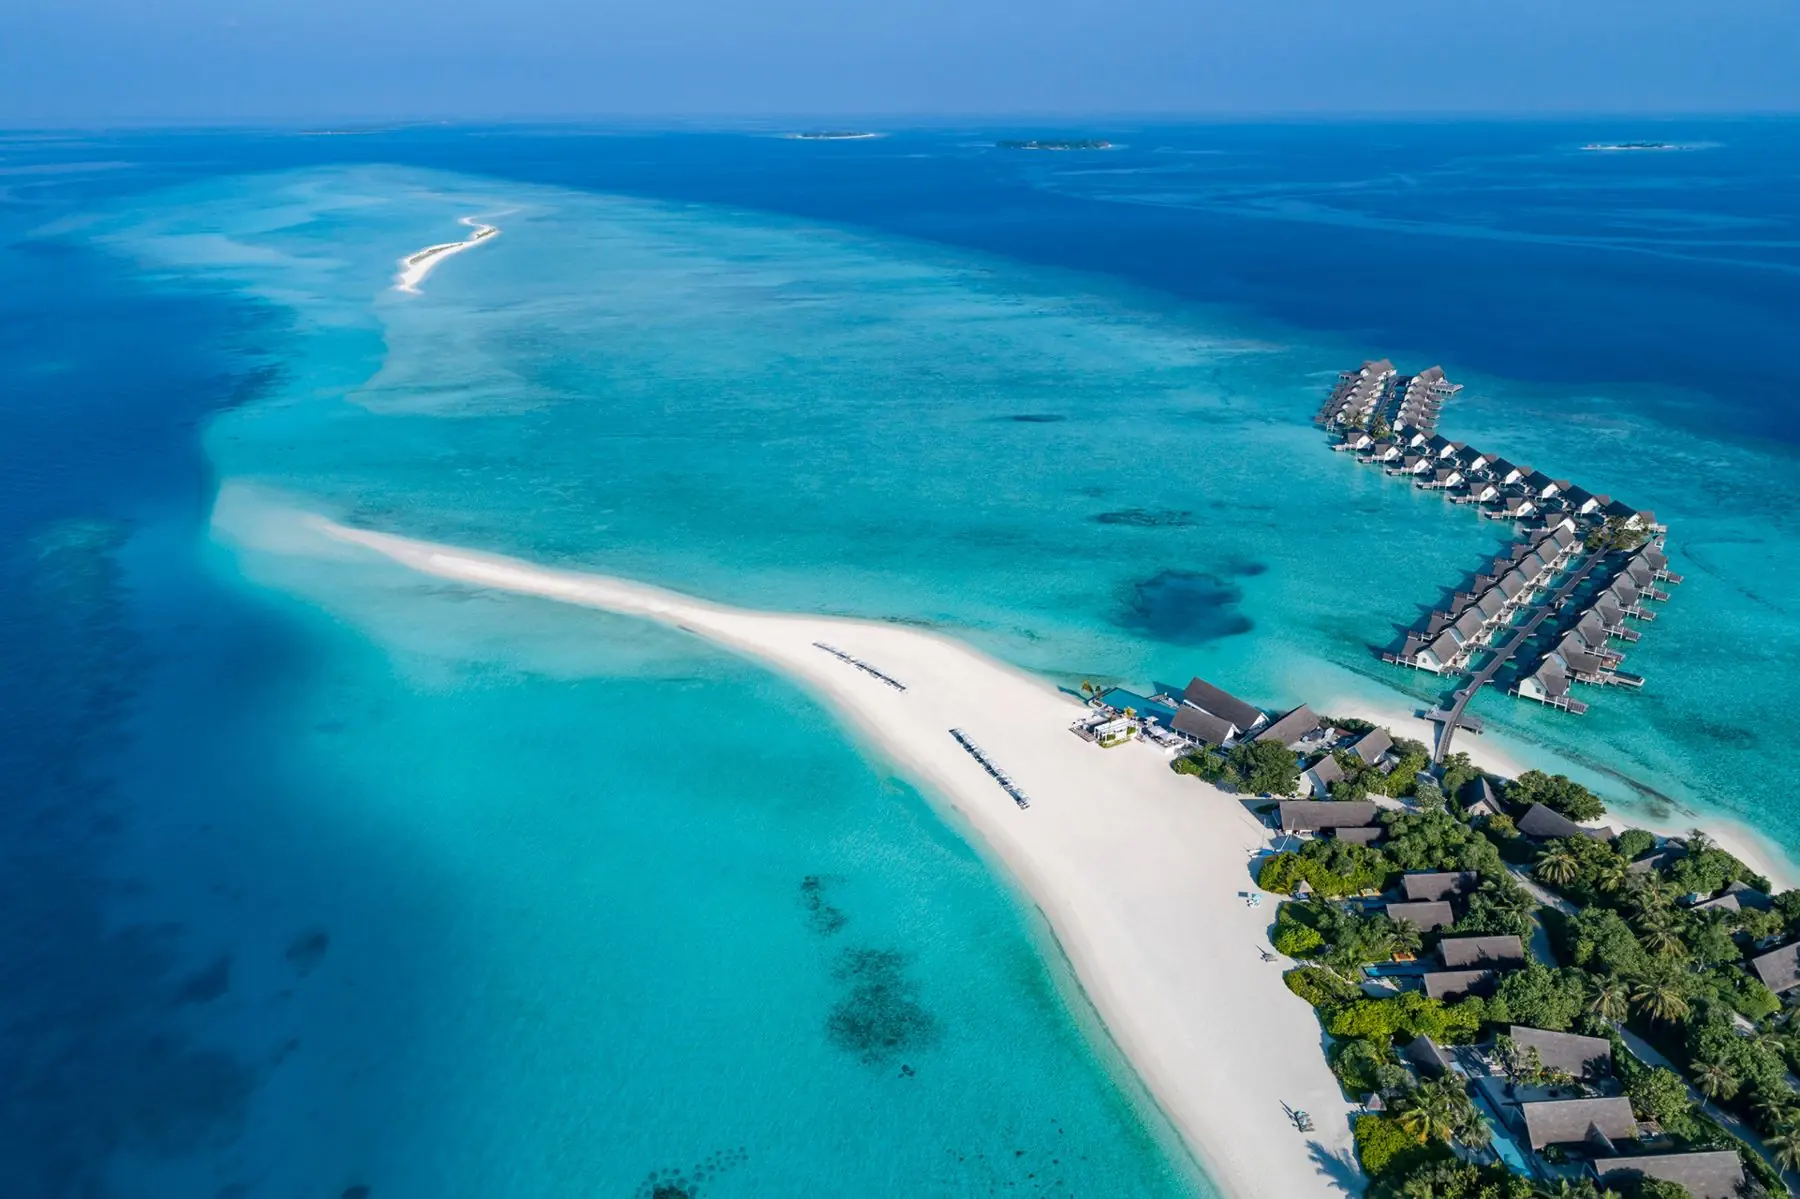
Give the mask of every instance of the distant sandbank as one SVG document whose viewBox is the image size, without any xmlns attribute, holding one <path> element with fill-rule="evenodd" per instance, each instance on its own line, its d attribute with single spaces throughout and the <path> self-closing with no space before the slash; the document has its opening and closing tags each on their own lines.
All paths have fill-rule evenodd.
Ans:
<svg viewBox="0 0 1800 1199">
<path fill-rule="evenodd" d="M 462 241 L 432 245 L 403 258 L 398 262 L 402 270 L 396 275 L 395 290 L 418 295 L 419 286 L 437 265 L 451 255 L 465 251 L 500 233 L 499 228 L 485 224 L 472 217 L 460 218 L 460 223 L 473 229 L 472 235 Z"/>
</svg>

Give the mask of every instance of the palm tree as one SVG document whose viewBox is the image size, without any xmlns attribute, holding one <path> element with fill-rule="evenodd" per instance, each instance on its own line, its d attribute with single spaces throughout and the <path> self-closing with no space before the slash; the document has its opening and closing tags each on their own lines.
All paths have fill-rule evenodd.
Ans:
<svg viewBox="0 0 1800 1199">
<path fill-rule="evenodd" d="M 1607 977 L 1595 979 L 1588 1006 L 1589 1010 L 1603 1019 L 1615 1023 L 1622 1021 L 1629 1015 L 1629 989 L 1623 981 L 1616 978 Z"/>
<path fill-rule="evenodd" d="M 1641 1013 L 1659 1021 L 1673 1022 L 1687 1016 L 1689 1005 L 1678 980 L 1666 974 L 1641 979 L 1632 989 L 1631 1000 Z"/>
<path fill-rule="evenodd" d="M 1690 829 L 1686 836 L 1686 849 L 1689 856 L 1697 856 L 1701 853 L 1714 847 L 1714 842 L 1705 832 L 1699 829 Z"/>
<path fill-rule="evenodd" d="M 1614 856 L 1598 866 L 1594 878 L 1595 887 L 1603 893 L 1610 894 L 1616 893 L 1623 889 L 1631 876 L 1626 863 Z"/>
<path fill-rule="evenodd" d="M 1693 1067 L 1692 1080 L 1696 1088 L 1709 1099 L 1715 1101 L 1729 1100 L 1735 1096 L 1739 1089 L 1738 1079 L 1727 1067 L 1717 1062 L 1708 1061 L 1698 1063 Z"/>
<path fill-rule="evenodd" d="M 1635 876 L 1638 881 L 1632 887 L 1631 904 L 1640 916 L 1663 911 L 1673 906 L 1675 896 L 1672 888 L 1651 875 Z"/>
<path fill-rule="evenodd" d="M 1448 1143 L 1455 1135 L 1458 1127 L 1459 1104 L 1450 1092 L 1453 1087 L 1460 1092 L 1460 1085 L 1447 1077 L 1421 1084 L 1407 1096 L 1405 1108 L 1398 1117 L 1401 1127 L 1424 1145 L 1434 1139 Z"/>
<path fill-rule="evenodd" d="M 1764 1143 L 1772 1153 L 1776 1164 L 1782 1171 L 1790 1171 L 1800 1168 L 1800 1126 L 1790 1121 L 1784 1121 L 1771 1133 L 1764 1137 Z"/>
<path fill-rule="evenodd" d="M 1580 863 L 1574 853 L 1566 844 L 1558 843 L 1540 854 L 1533 872 L 1546 882 L 1559 886 L 1570 884 L 1579 875 Z"/>
<path fill-rule="evenodd" d="M 1685 946 L 1672 921 L 1666 918 L 1647 918 L 1640 919 L 1638 926 L 1639 937 L 1646 949 L 1653 953 L 1664 956 L 1677 956 L 1685 953 Z"/>
</svg>

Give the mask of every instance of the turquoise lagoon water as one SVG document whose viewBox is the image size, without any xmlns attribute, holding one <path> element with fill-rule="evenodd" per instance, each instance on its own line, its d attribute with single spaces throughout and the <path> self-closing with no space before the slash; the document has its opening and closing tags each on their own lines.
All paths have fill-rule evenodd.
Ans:
<svg viewBox="0 0 1800 1199">
<path fill-rule="evenodd" d="M 931 623 L 1069 686 L 1085 678 L 1142 687 L 1202 673 L 1262 702 L 1428 702 L 1428 679 L 1384 668 L 1368 652 L 1500 543 L 1502 530 L 1326 452 L 1307 421 L 1337 368 L 1376 351 L 1466 380 L 1446 430 L 1658 510 L 1688 581 L 1630 658 L 1651 686 L 1598 699 L 1583 722 L 1485 697 L 1482 712 L 1548 760 L 1570 760 L 1623 796 L 1637 787 L 1749 820 L 1778 843 L 1797 843 L 1792 770 L 1769 740 L 1795 657 L 1791 454 L 1769 413 L 1701 391 L 1696 377 L 1769 387 L 1736 319 L 1674 384 L 1589 378 L 1552 342 L 1591 312 L 1543 301 L 1545 378 L 1502 369 L 1533 356 L 1390 297 L 1363 335 L 1303 331 L 1325 288 L 1294 247 L 1315 236 L 1304 205 L 1192 252 L 1206 213 L 1262 201 L 1182 184 L 1198 157 L 996 167 L 958 137 L 857 144 L 836 166 L 793 166 L 789 143 L 727 138 L 595 148 L 581 139 L 336 143 L 327 162 L 278 138 L 163 139 L 69 147 L 54 199 L 15 184 L 7 367 L 22 423 L 9 446 L 7 610 L 12 777 L 9 984 L 17 1124 L 0 1157 L 22 1193 L 235 1196 L 649 1195 L 676 1170 L 689 1194 L 1197 1194 L 1209 1188 L 1107 1046 L 1032 914 L 924 800 L 797 688 L 734 659 L 634 622 L 446 586 L 361 560 L 288 556 L 207 525 L 219 486 L 385 529 L 654 581 L 733 603 Z M 389 290 L 397 259 L 486 213 L 503 235 L 441 265 L 415 297 Z M 1089 196 L 1082 237 L 1057 238 L 1068 194 Z M 1165 240 L 1192 287 L 1146 263 Z M 136 160 L 128 187 L 88 160 Z M 441 169 L 459 157 L 488 163 L 484 177 Z M 1204 303 L 1237 288 L 1258 310 Z"/>
</svg>

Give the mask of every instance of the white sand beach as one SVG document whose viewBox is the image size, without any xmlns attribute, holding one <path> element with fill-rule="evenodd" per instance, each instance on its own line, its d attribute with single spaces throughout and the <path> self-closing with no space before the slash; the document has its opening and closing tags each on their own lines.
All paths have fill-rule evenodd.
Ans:
<svg viewBox="0 0 1800 1199">
<path fill-rule="evenodd" d="M 1275 906 L 1247 907 L 1239 893 L 1252 889 L 1249 858 L 1264 845 L 1264 829 L 1235 798 L 1169 770 L 1167 758 L 1142 743 L 1101 750 L 1068 731 L 1084 708 L 1046 684 L 935 634 L 884 623 L 738 610 L 600 575 L 541 568 L 525 562 L 348 528 L 317 517 L 304 517 L 312 530 L 385 556 L 422 574 L 650 619 L 688 631 L 802 680 L 929 793 L 953 808 L 1044 914 L 1105 1026 L 1157 1100 L 1228 1196 L 1294 1199 L 1345 1194 L 1340 1180 L 1353 1175 L 1347 1105 L 1323 1057 L 1315 1014 L 1281 982 L 1284 963 L 1260 958 Z M 1030 797 L 1023 810 L 950 734 L 963 729 Z M 815 646 L 823 641 L 904 683 L 904 692 Z M 1286 1108 L 1308 1111 L 1317 1131 L 1298 1132 Z"/>
<path fill-rule="evenodd" d="M 395 279 L 395 290 L 413 294 L 419 294 L 419 286 L 435 267 L 447 257 L 464 251 L 500 233 L 499 228 L 485 224 L 472 217 L 460 218 L 460 223 L 473 229 L 471 236 L 461 241 L 432 245 L 399 260 L 400 270 Z"/>
</svg>

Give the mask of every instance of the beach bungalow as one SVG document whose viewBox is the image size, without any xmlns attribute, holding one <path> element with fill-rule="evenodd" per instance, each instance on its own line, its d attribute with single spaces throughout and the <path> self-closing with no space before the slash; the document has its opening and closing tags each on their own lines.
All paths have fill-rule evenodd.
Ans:
<svg viewBox="0 0 1800 1199">
<path fill-rule="evenodd" d="M 1771 897 L 1740 880 L 1734 880 L 1719 895 L 1692 905 L 1693 911 L 1713 911 L 1736 912 L 1745 910 L 1770 911 L 1774 906 Z"/>
<path fill-rule="evenodd" d="M 1566 1074 L 1575 1079 L 1591 1081 L 1610 1075 L 1612 1066 L 1612 1045 L 1608 1039 L 1514 1025 L 1509 1028 L 1509 1037 L 1522 1052 L 1536 1051 L 1537 1060 L 1544 1068 Z"/>
<path fill-rule="evenodd" d="M 1800 943 L 1783 946 L 1753 958 L 1749 962 L 1750 969 L 1771 990 L 1779 995 L 1800 985 Z"/>
<path fill-rule="evenodd" d="M 1519 1104 L 1527 1139 L 1532 1149 L 1541 1150 L 1550 1145 L 1570 1145 L 1588 1143 L 1612 1152 L 1614 1142 L 1637 1139 L 1639 1135 L 1638 1123 L 1627 1098 L 1620 1096 L 1607 1098 L 1589 1098 L 1531 1101 Z"/>
<path fill-rule="evenodd" d="M 1504 814 L 1505 807 L 1489 776 L 1484 774 L 1472 781 L 1464 791 L 1470 797 L 1464 811 L 1465 816 L 1470 819 L 1489 818 Z"/>
<path fill-rule="evenodd" d="M 1402 1057 L 1428 1076 L 1441 1076 L 1458 1071 L 1453 1057 L 1428 1036 L 1421 1034 L 1405 1046 L 1401 1051 Z"/>
<path fill-rule="evenodd" d="M 1390 920 L 1411 925 L 1423 933 L 1436 932 L 1450 927 L 1455 921 L 1455 916 L 1450 904 L 1444 901 L 1390 902 L 1385 906 L 1385 913 Z"/>
<path fill-rule="evenodd" d="M 1441 964 L 1448 970 L 1493 969 L 1507 969 L 1527 965 L 1528 959 L 1519 937 L 1515 935 L 1496 935 L 1492 936 L 1468 936 L 1445 938 L 1439 942 L 1438 951 Z"/>
<path fill-rule="evenodd" d="M 1377 728 L 1364 734 L 1349 747 L 1349 752 L 1355 755 L 1368 765 L 1380 768 L 1393 746 L 1392 738 L 1385 729 Z"/>
<path fill-rule="evenodd" d="M 1422 987 L 1428 998 L 1448 1001 L 1471 995 L 1491 995 L 1497 983 L 1498 974 L 1492 969 L 1477 969 L 1473 970 L 1439 970 L 1426 973 L 1421 976 Z"/>
<path fill-rule="evenodd" d="M 1436 673 L 1441 673 L 1456 669 L 1463 653 L 1463 643 L 1447 628 L 1428 643 L 1409 642 L 1406 652 L 1407 661 L 1416 667 Z"/>
<path fill-rule="evenodd" d="M 1576 836 L 1585 836 L 1598 839 L 1610 839 L 1613 834 L 1610 828 L 1592 828 L 1584 826 L 1541 804 L 1532 804 L 1518 821 L 1516 826 L 1522 835 L 1538 840 L 1561 839 Z"/>
<path fill-rule="evenodd" d="M 1366 361 L 1358 370 L 1341 372 L 1337 382 L 1318 415 L 1318 423 L 1351 425 L 1368 420 L 1386 398 L 1398 372 L 1390 360 Z"/>
<path fill-rule="evenodd" d="M 1197 677 L 1192 679 L 1182 694 L 1183 702 L 1230 722 L 1246 735 L 1267 723 L 1268 718 L 1261 710 Z"/>
<path fill-rule="evenodd" d="M 1327 802 L 1297 800 L 1281 802 L 1278 806 L 1279 827 L 1284 832 L 1318 832 L 1326 830 L 1376 827 L 1380 809 L 1372 802 Z"/>
<path fill-rule="evenodd" d="M 1184 702 L 1170 722 L 1171 730 L 1192 742 L 1203 745 L 1227 746 L 1233 744 L 1241 733 L 1238 726 L 1211 713 Z"/>
<path fill-rule="evenodd" d="M 1679 1185 L 1691 1199 L 1737 1199 L 1745 1193 L 1746 1179 L 1740 1154 L 1734 1149 L 1719 1149 L 1684 1153 L 1637 1155 L 1599 1159 L 1590 1163 L 1597 1182 L 1603 1187 L 1632 1194 L 1643 1180 L 1654 1179 Z"/>
<path fill-rule="evenodd" d="M 1402 875 L 1402 890 L 1407 900 L 1412 902 L 1445 901 L 1473 892 L 1478 885 L 1479 877 L 1474 871 L 1441 872 L 1415 872 Z"/>
<path fill-rule="evenodd" d="M 1316 762 L 1306 768 L 1302 773 L 1300 782 L 1301 790 L 1320 797 L 1329 797 L 1331 784 L 1342 779 L 1345 775 L 1342 767 L 1331 754 L 1327 753 Z"/>
<path fill-rule="evenodd" d="M 1378 440 L 1364 452 L 1363 457 L 1365 461 L 1373 463 L 1385 463 L 1398 460 L 1402 456 L 1403 451 L 1398 441 L 1390 438 Z"/>
<path fill-rule="evenodd" d="M 1343 440 L 1332 448 L 1338 450 L 1361 451 L 1373 446 L 1375 439 L 1367 429 L 1350 429 L 1344 436 Z"/>
<path fill-rule="evenodd" d="M 1289 747 L 1297 745 L 1317 731 L 1321 720 L 1307 705 L 1303 704 L 1291 710 L 1257 734 L 1255 740 L 1259 742 L 1267 741 Z"/>
</svg>

